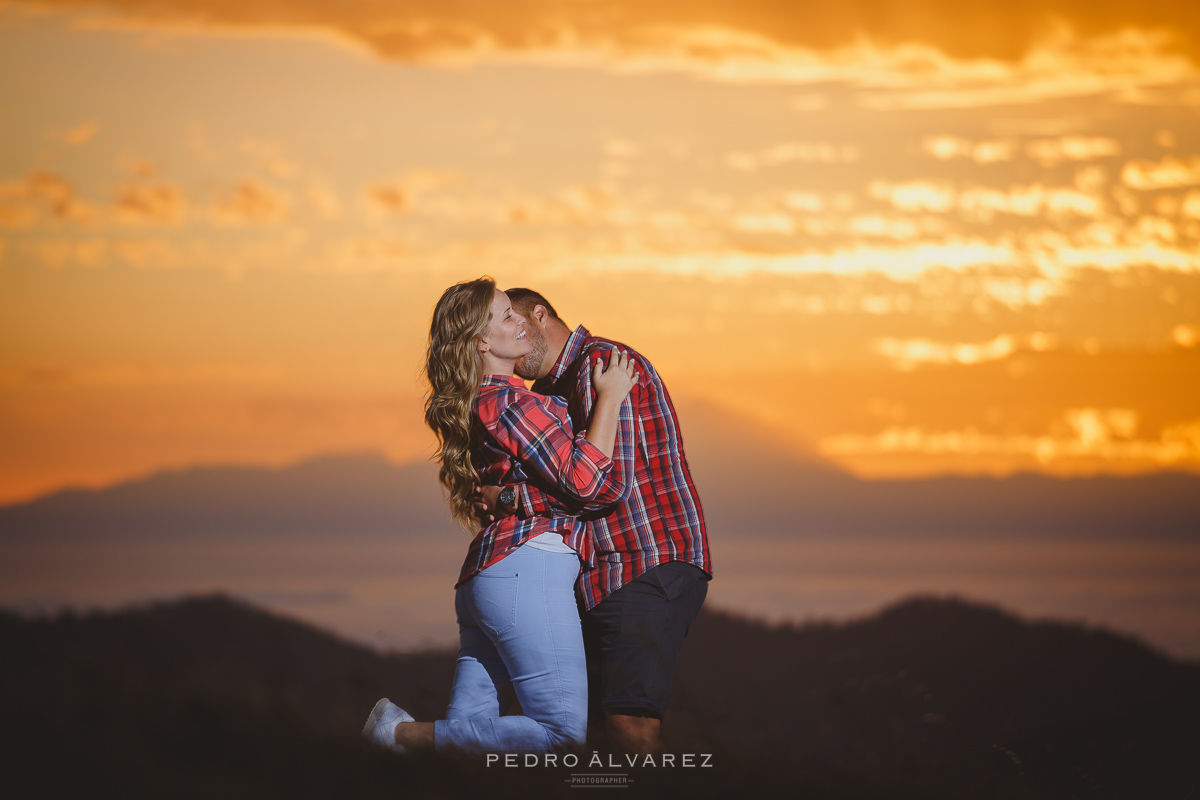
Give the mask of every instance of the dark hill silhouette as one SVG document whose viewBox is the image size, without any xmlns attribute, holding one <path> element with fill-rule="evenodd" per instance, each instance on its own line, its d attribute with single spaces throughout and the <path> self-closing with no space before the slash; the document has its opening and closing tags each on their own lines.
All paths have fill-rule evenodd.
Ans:
<svg viewBox="0 0 1200 800">
<path fill-rule="evenodd" d="M 785 447 L 765 429 L 708 406 L 691 405 L 681 411 L 688 455 L 713 535 L 728 539 L 772 537 L 963 537 L 1127 539 L 1200 539 L 1200 475 L 1182 474 L 1064 479 L 1031 475 L 1004 478 L 954 477 L 899 481 L 862 481 L 810 456 Z M 20 541 L 61 542 L 83 539 L 289 538 L 402 537 L 449 533 L 445 540 L 457 548 L 462 538 L 449 519 L 432 463 L 395 466 L 376 454 L 323 457 L 281 469 L 245 467 L 202 467 L 166 472 L 98 491 L 70 490 L 0 509 L 0 543 Z"/>
<path fill-rule="evenodd" d="M 687 641 L 676 685 L 679 712 L 699 714 L 696 726 L 679 720 L 673 728 L 689 748 L 706 747 L 791 767 L 799 773 L 828 786 L 841 786 L 853 776 L 879 791 L 900 786 L 921 794 L 957 785 L 960 796 L 1079 796 L 1094 785 L 1106 796 L 1188 796 L 1150 791 L 1152 785 L 1179 790 L 1190 783 L 1182 768 L 1200 748 L 1200 665 L 1175 663 L 1130 639 L 1101 630 L 1053 622 L 1026 622 L 989 607 L 953 600 L 918 598 L 894 605 L 875 617 L 844 625 L 768 628 L 716 613 L 701 617 Z"/>
<path fill-rule="evenodd" d="M 1190 797 L 1195 783 L 1191 759 L 1200 749 L 1200 665 L 1175 662 L 1125 637 L 1063 624 L 1025 622 L 993 609 L 955 600 L 913 599 L 871 618 L 841 625 L 772 628 L 720 613 L 704 612 L 686 642 L 666 730 L 671 752 L 713 753 L 713 770 L 606 770 L 631 772 L 639 795 L 694 797 Z M 370 751 L 357 742 L 357 731 L 374 700 L 385 693 L 426 720 L 444 711 L 453 669 L 453 654 L 383 655 L 218 596 L 114 613 L 33 621 L 0 614 L 5 679 L 0 685 L 0 746 L 8 759 L 8 786 L 31 787 L 23 796 L 149 797 L 506 796 L 571 795 L 564 782 L 570 769 L 485 769 L 481 759 L 458 762 L 432 757 L 396 758 Z"/>
</svg>

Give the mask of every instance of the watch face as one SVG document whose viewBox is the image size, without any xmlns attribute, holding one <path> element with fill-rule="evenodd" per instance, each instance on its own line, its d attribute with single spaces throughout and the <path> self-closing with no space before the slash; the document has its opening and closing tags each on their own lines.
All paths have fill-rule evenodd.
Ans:
<svg viewBox="0 0 1200 800">
<path fill-rule="evenodd" d="M 511 505 L 515 499 L 516 492 L 514 488 L 510 486 L 503 488 L 499 495 L 500 503 L 504 505 Z"/>
</svg>

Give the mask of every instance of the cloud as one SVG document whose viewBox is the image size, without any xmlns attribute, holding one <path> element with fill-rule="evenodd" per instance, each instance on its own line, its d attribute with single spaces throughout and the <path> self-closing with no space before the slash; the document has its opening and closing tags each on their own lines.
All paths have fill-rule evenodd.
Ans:
<svg viewBox="0 0 1200 800">
<path fill-rule="evenodd" d="M 1037 139 L 1026 142 L 1024 146 L 1025 154 L 1048 169 L 1066 161 L 1085 161 L 1118 155 L 1121 149 L 1118 142 L 1108 137 L 1074 135 Z M 943 135 L 927 137 L 922 142 L 922 149 L 938 160 L 967 159 L 980 164 L 988 164 L 1013 160 L 1019 149 L 1019 142 L 1012 138 L 990 139 L 977 141 L 954 136 Z"/>
<path fill-rule="evenodd" d="M 93 238 L 80 240 L 74 239 L 42 239 L 32 242 L 25 243 L 21 249 L 30 254 L 45 266 L 56 269 L 72 264 L 87 268 L 96 268 L 104 266 L 107 262 L 110 251 L 110 244 L 104 239 Z"/>
<path fill-rule="evenodd" d="M 903 371 L 910 371 L 920 365 L 969 365 L 1001 360 L 1022 351 L 1044 352 L 1056 349 L 1058 345 L 1057 337 L 1042 331 L 1036 331 L 1029 334 L 1002 334 L 993 339 L 981 342 L 949 342 L 919 338 L 915 339 L 879 338 L 874 343 L 874 349 L 879 353 L 893 360 L 896 366 Z M 984 294 L 995 297 L 1000 294 L 995 286 L 984 286 Z"/>
<path fill-rule="evenodd" d="M 212 207 L 213 220 L 219 224 L 239 226 L 237 225 L 267 224 L 283 222 L 289 218 L 291 205 L 287 197 L 277 190 L 252 179 L 246 179 L 239 182 L 220 198 Z"/>
<path fill-rule="evenodd" d="M 991 242 L 978 237 L 946 237 L 939 240 L 887 245 L 856 244 L 828 249 L 781 253 L 722 249 L 657 250 L 649 249 L 615 253 L 611 249 L 590 253 L 575 247 L 560 254 L 547 250 L 541 261 L 543 270 L 574 273 L 582 269 L 594 269 L 604 272 L 641 272 L 665 274 L 704 275 L 713 281 L 755 274 L 794 275 L 827 274 L 844 276 L 878 274 L 903 282 L 917 281 L 931 270 L 965 271 L 981 268 L 1025 266 L 1028 258 L 1008 241 Z"/>
<path fill-rule="evenodd" d="M 1142 241 L 1160 241 L 1168 243 L 1174 243 L 1179 239 L 1177 227 L 1169 220 L 1154 216 L 1141 216 L 1133 229 Z"/>
<path fill-rule="evenodd" d="M 790 216 L 776 212 L 744 212 L 734 216 L 730 225 L 735 229 L 746 233 L 759 234 L 790 234 L 796 231 L 796 226 Z"/>
<path fill-rule="evenodd" d="M 1121 180 L 1125 185 L 1138 190 L 1152 190 L 1181 187 L 1200 184 L 1200 156 L 1194 156 L 1188 159 L 1181 159 L 1166 155 L 1160 162 L 1137 160 L 1126 163 L 1121 172 Z"/>
<path fill-rule="evenodd" d="M 1053 217 L 1073 216 L 1087 218 L 1101 217 L 1105 207 L 1104 202 L 1098 195 L 1069 187 L 1046 187 L 1039 183 L 1013 186 L 1006 190 L 976 186 L 958 190 L 946 182 L 917 181 L 895 184 L 884 181 L 874 181 L 868 185 L 867 192 L 870 197 L 886 202 L 896 209 L 908 213 L 926 212 L 946 213 L 956 209 L 967 219 L 988 223 L 999 213 L 1031 218 L 1046 215 Z"/>
<path fill-rule="evenodd" d="M 968 11 L 955 0 L 867 0 L 847 6 L 783 0 L 514 0 L 499 5 L 487 0 L 467 0 L 450 4 L 437 0 L 364 0 L 351 4 L 306 0 L 270 0 L 248 4 L 231 4 L 217 0 L 8 0 L 7 6 L 82 12 L 101 7 L 123 19 L 152 25 L 213 29 L 327 29 L 358 42 L 384 56 L 409 60 L 452 54 L 465 50 L 542 51 L 604 41 L 611 48 L 640 50 L 688 32 L 708 32 L 709 41 L 731 50 L 760 40 L 785 47 L 827 50 L 850 44 L 863 35 L 880 44 L 927 43 L 956 58 L 1010 61 L 1020 58 L 1048 30 L 1063 24 L 1087 37 L 1110 36 L 1131 29 L 1167 31 L 1182 52 L 1196 52 L 1200 15 L 1187 3 L 1146 4 L 1129 0 L 1113 0 L 1101 6 L 1081 0 L 1054 0 L 1018 5 L 991 0 L 972 4 Z M 695 53 L 696 58 L 719 58 L 723 50 Z"/>
<path fill-rule="evenodd" d="M 894 360 L 900 369 L 908 370 L 919 364 L 949 365 L 954 364 L 969 365 L 1004 359 L 1016 352 L 1019 344 L 1016 336 L 1005 334 L 983 343 L 941 342 L 924 339 L 906 339 L 882 338 L 876 341 L 875 348 L 879 353 Z"/>
<path fill-rule="evenodd" d="M 68 222 L 91 222 L 95 215 L 95 209 L 80 199 L 73 184 L 57 174 L 42 170 L 35 170 L 23 179 L 0 182 L 0 227 L 15 229 L 29 228 L 42 221 L 57 223 Z"/>
<path fill-rule="evenodd" d="M 716 79 L 808 83 L 843 81 L 884 90 L 866 101 L 878 107 L 926 107 L 1006 103 L 1121 89 L 1130 93 L 1194 74 L 1200 48 L 1200 17 L 1191 4 L 1114 1 L 1099 5 L 1078 0 L 1015 4 L 989 0 L 964 7 L 956 0 L 864 0 L 850 5 L 784 0 L 492 0 L 364 0 L 337 4 L 322 0 L 272 0 L 239 4 L 216 0 L 4 0 L 3 5 L 80 14 L 89 26 L 154 27 L 167 30 L 220 33 L 293 34 L 336 38 L 386 59 L 417 63 L 456 63 L 517 58 L 609 64 L 620 69 L 687 69 Z"/>
<path fill-rule="evenodd" d="M 949 184 L 920 181 L 897 184 L 893 184 L 883 181 L 873 181 L 868 187 L 869 196 L 889 203 L 898 210 L 908 212 L 928 211 L 942 213 L 952 210 L 955 206 L 956 196 L 954 189 Z"/>
<path fill-rule="evenodd" d="M 732 152 L 726 155 L 725 162 L 728 167 L 749 173 L 765 166 L 774 166 L 791 162 L 826 163 L 852 163 L 859 160 L 860 152 L 855 146 L 825 142 L 787 142 L 772 146 L 756 152 Z"/>
<path fill-rule="evenodd" d="M 893 239 L 897 240 L 916 239 L 921 232 L 921 227 L 918 222 L 910 218 L 895 218 L 878 215 L 865 215 L 853 217 L 849 220 L 848 229 L 849 233 L 856 236 Z"/>
<path fill-rule="evenodd" d="M 744 233 L 763 235 L 789 235 L 799 233 L 821 238 L 836 237 L 858 239 L 869 238 L 903 240 L 913 240 L 923 236 L 945 234 L 947 226 L 941 219 L 928 217 L 916 218 L 896 215 L 866 214 L 851 216 L 822 215 L 819 196 L 801 194 L 797 196 L 785 195 L 782 201 L 784 206 L 801 213 L 794 216 L 777 210 L 758 209 L 736 212 L 726 218 L 731 229 Z M 697 218 L 691 221 L 692 225 L 703 225 L 710 221 Z"/>
<path fill-rule="evenodd" d="M 69 129 L 56 136 L 65 144 L 72 146 L 76 146 L 84 144 L 93 139 L 99 131 L 100 127 L 98 123 L 94 121 L 88 121 Z"/>
<path fill-rule="evenodd" d="M 574 185 L 546 195 L 522 195 L 477 200 L 462 206 L 460 212 L 473 207 L 472 213 L 502 224 L 521 226 L 612 226 L 675 229 L 684 227 L 690 221 L 686 214 L 668 209 L 634 209 L 620 196 L 610 189 L 594 185 Z"/>
<path fill-rule="evenodd" d="M 1063 136 L 1054 138 L 1034 140 L 1026 144 L 1025 151 L 1033 159 L 1039 162 L 1044 167 L 1050 168 L 1064 161 L 1086 161 L 1119 155 L 1121 150 L 1119 143 L 1111 138 L 1091 136 Z"/>
<path fill-rule="evenodd" d="M 411 201 L 408 194 L 402 186 L 385 184 L 374 184 L 365 188 L 364 197 L 369 210 L 380 216 L 395 215 L 406 213 L 411 207 Z"/>
<path fill-rule="evenodd" d="M 819 193 L 798 191 L 787 193 L 783 199 L 783 203 L 792 210 L 804 213 L 819 213 L 825 209 L 825 200 Z"/>
<path fill-rule="evenodd" d="M 412 211 L 419 198 L 457 184 L 462 180 L 461 176 L 453 172 L 433 170 L 415 170 L 407 173 L 397 180 L 375 182 L 363 188 L 363 199 L 370 214 L 376 218 L 406 214 Z"/>
<path fill-rule="evenodd" d="M 1104 95 L 1121 102 L 1160 106 L 1193 105 L 1200 100 L 1190 86 L 1197 76 L 1196 60 L 1170 51 L 1168 34 L 1129 29 L 1118 35 L 1094 39 L 1083 38 L 1064 28 L 1040 41 L 1019 60 L 1008 64 L 991 61 L 966 61 L 947 58 L 940 51 L 907 64 L 902 52 L 860 54 L 856 75 L 847 71 L 825 79 L 848 81 L 868 90 L 857 96 L 858 104 L 876 110 L 966 109 L 1032 104 L 1067 98 Z M 926 62 L 923 74 L 916 64 Z"/>
<path fill-rule="evenodd" d="M 1039 183 L 1013 186 L 1006 191 L 983 187 L 973 187 L 962 191 L 958 197 L 957 206 L 964 216 L 984 222 L 990 221 L 998 213 L 1024 217 L 1035 217 L 1045 214 L 1056 216 L 1100 217 L 1104 211 L 1104 202 L 1100 197 L 1071 188 L 1063 187 L 1045 187 Z"/>
<path fill-rule="evenodd" d="M 1200 220 L 1200 190 L 1188 192 L 1180 207 L 1180 214 L 1187 218 Z"/>
<path fill-rule="evenodd" d="M 1066 411 L 1049 433 L 1041 435 L 1015 434 L 1004 435 L 984 433 L 974 428 L 929 433 L 918 426 L 891 426 L 872 436 L 852 434 L 829 437 L 822 440 L 819 447 L 824 454 L 836 457 L 897 454 L 948 455 L 977 457 L 1027 456 L 1046 466 L 1073 460 L 1098 460 L 1118 465 L 1123 462 L 1149 462 L 1160 467 L 1200 463 L 1200 418 L 1165 427 L 1156 439 L 1135 438 L 1139 415 L 1133 410 L 1118 408 L 1073 408 Z"/>
<path fill-rule="evenodd" d="M 543 198 L 509 211 L 525 215 L 508 221 L 526 226 L 611 224 L 614 230 L 588 238 L 548 237 L 535 233 L 523 238 L 422 247 L 415 262 L 450 266 L 469 263 L 489 273 L 524 268 L 549 278 L 585 274 L 701 275 L 712 281 L 740 280 L 749 276 L 880 276 L 897 283 L 929 285 L 930 276 L 954 274 L 973 277 L 971 293 L 1012 310 L 1034 307 L 1073 291 L 1080 271 L 1120 272 L 1144 268 L 1192 274 L 1200 272 L 1200 256 L 1191 240 L 1180 238 L 1175 244 L 1146 237 L 1138 228 L 1117 218 L 1079 219 L 1072 226 L 1046 224 L 1052 221 L 1034 216 L 1023 229 L 1002 228 L 984 235 L 952 230 L 950 217 L 917 216 L 918 236 L 908 239 L 911 228 L 894 225 L 899 242 L 854 233 L 849 229 L 855 219 L 869 228 L 871 215 L 849 216 L 787 214 L 767 206 L 729 207 L 713 200 L 713 210 L 685 212 L 687 224 L 661 230 L 649 227 L 656 215 L 618 205 L 610 214 L 589 218 L 572 217 L 564 206 Z M 837 238 L 805 242 L 803 235 Z M 746 236 L 720 235 L 732 229 Z M 927 224 L 942 221 L 943 231 Z"/>
<path fill-rule="evenodd" d="M 121 187 L 114 202 L 114 213 L 117 220 L 128 223 L 178 224 L 183 221 L 186 210 L 186 201 L 180 189 L 174 185 L 162 183 L 152 184 L 135 183 Z"/>
<path fill-rule="evenodd" d="M 36 203 L 31 202 L 32 198 L 28 187 L 24 181 L 8 181 L 0 184 L 0 227 L 11 229 L 28 228 L 34 224 L 38 216 Z"/>
<path fill-rule="evenodd" d="M 922 140 L 922 147 L 927 153 L 940 160 L 949 160 L 959 158 L 966 158 L 981 164 L 987 164 L 1012 160 L 1017 148 L 1016 142 L 1011 139 L 999 139 L 975 141 L 959 137 L 942 135 L 928 137 Z"/>
</svg>

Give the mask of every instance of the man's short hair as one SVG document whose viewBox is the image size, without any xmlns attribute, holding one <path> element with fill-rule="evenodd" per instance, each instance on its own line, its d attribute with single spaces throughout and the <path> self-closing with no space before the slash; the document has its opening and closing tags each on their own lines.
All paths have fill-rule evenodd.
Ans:
<svg viewBox="0 0 1200 800">
<path fill-rule="evenodd" d="M 551 304 L 539 292 L 526 288 L 513 288 L 505 290 L 514 309 L 523 316 L 527 317 L 533 310 L 535 306 L 540 305 L 546 308 L 551 317 L 561 322 L 561 319 Z"/>
</svg>

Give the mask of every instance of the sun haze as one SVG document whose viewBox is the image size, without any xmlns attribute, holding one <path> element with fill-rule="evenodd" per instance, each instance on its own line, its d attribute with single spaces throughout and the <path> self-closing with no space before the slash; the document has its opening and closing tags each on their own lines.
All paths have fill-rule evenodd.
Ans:
<svg viewBox="0 0 1200 800">
<path fill-rule="evenodd" d="M 0 12 L 0 504 L 25 500 L 69 485 L 102 486 L 169 467 L 208 463 L 283 464 L 321 453 L 381 451 L 397 464 L 427 458 L 433 445 L 420 420 L 420 365 L 431 307 L 445 285 L 487 273 L 504 285 L 536 286 L 567 321 L 634 344 L 653 360 L 678 397 L 713 404 L 770 433 L 774 440 L 868 478 L 1031 471 L 1065 475 L 1200 470 L 1200 17 L 1195 3 L 1012 3 L 878 0 L 850 5 L 753 1 L 277 2 L 8 0 Z"/>
</svg>

